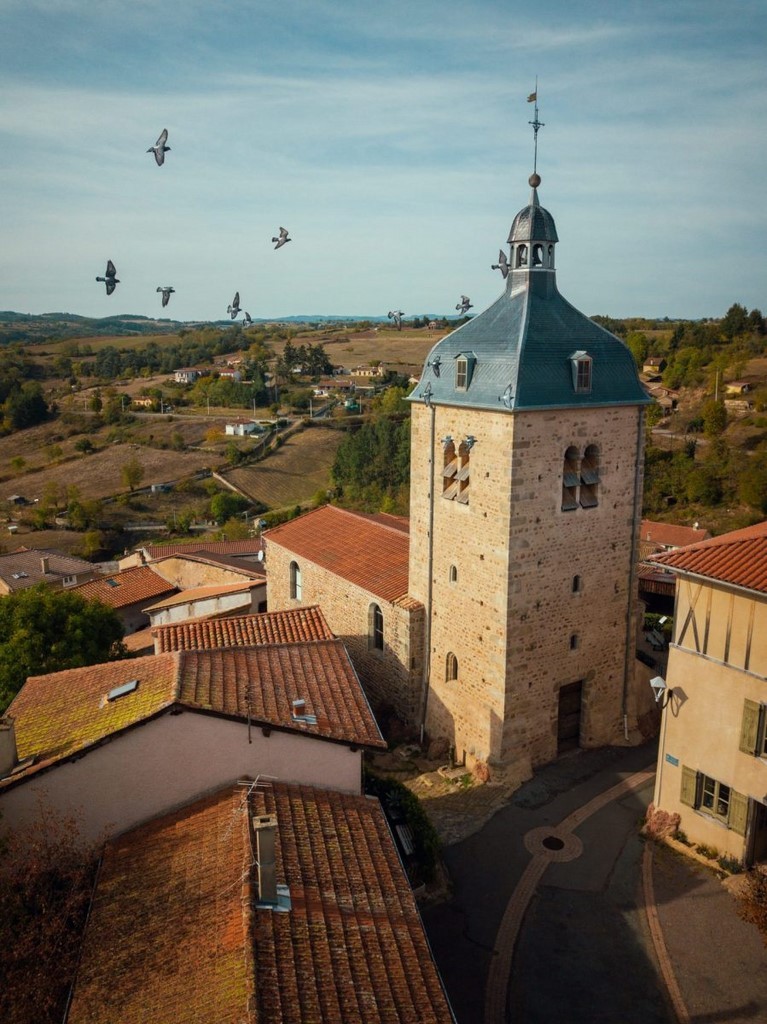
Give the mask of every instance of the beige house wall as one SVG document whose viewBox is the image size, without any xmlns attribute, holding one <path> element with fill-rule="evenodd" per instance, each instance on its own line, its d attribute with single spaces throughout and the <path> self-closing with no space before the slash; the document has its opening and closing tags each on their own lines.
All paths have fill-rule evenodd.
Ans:
<svg viewBox="0 0 767 1024">
<path fill-rule="evenodd" d="M 172 556 L 151 563 L 152 570 L 180 590 L 192 589 L 201 586 L 240 583 L 253 578 L 248 574 L 239 572 L 235 569 L 231 569 L 224 566 Z"/>
<path fill-rule="evenodd" d="M 361 751 L 310 736 L 272 730 L 267 738 L 260 727 L 251 727 L 249 744 L 247 724 L 185 711 L 180 714 L 166 714 L 115 737 L 76 760 L 71 760 L 0 793 L 0 828 L 17 829 L 47 813 L 76 815 L 83 838 L 95 841 L 118 834 L 146 820 L 169 811 L 244 777 L 272 776 L 284 782 L 305 784 L 355 794 L 361 794 Z"/>
<path fill-rule="evenodd" d="M 670 650 L 666 681 L 673 695 L 664 712 L 654 804 L 663 810 L 681 815 L 680 828 L 692 842 L 705 844 L 728 856 L 742 860 L 746 851 L 746 838 L 701 808 L 695 809 L 682 802 L 682 766 L 707 776 L 762 804 L 767 794 L 767 760 L 739 750 L 745 699 L 761 704 L 767 703 L 767 601 L 753 599 L 755 595 L 681 577 L 678 581 L 675 623 L 675 643 Z"/>
<path fill-rule="evenodd" d="M 266 600 L 266 583 L 246 591 L 220 595 L 177 603 L 156 611 L 147 610 L 153 627 L 182 622 L 190 618 L 207 617 L 218 615 L 243 615 L 257 612 L 259 603 Z"/>
<path fill-rule="evenodd" d="M 635 496 L 643 481 L 635 469 L 644 442 L 639 410 L 635 407 L 531 412 L 518 414 L 414 404 L 412 418 L 410 588 L 413 597 L 428 604 L 430 450 L 434 453 L 435 498 L 433 511 L 432 618 L 427 732 L 445 737 L 470 760 L 544 763 L 556 757 L 559 687 L 583 680 L 580 745 L 586 747 L 623 741 L 624 686 L 633 717 L 647 710 L 652 696 L 639 693 L 634 678 L 634 596 L 629 594 L 633 552 Z M 600 450 L 599 506 L 562 512 L 563 454 L 571 444 L 583 451 L 591 443 Z M 470 504 L 442 498 L 443 438 L 450 435 L 457 446 L 469 434 L 476 439 L 470 455 Z M 458 658 L 459 679 L 448 683 L 445 674 L 448 651 Z M 574 576 L 581 576 L 581 592 L 573 593 Z M 458 581 L 450 583 L 450 566 L 456 567 Z"/>
<path fill-rule="evenodd" d="M 310 561 L 295 555 L 268 538 L 267 600 L 270 611 L 319 604 L 332 632 L 343 641 L 369 700 L 376 708 L 391 707 L 404 722 L 417 723 L 421 689 L 423 638 L 423 607 L 414 601 L 388 602 L 361 587 Z M 370 609 L 374 603 L 381 608 L 383 620 L 384 650 L 373 649 L 370 643 Z M 291 599 L 290 566 L 294 560 L 301 568 L 301 599 Z"/>
</svg>

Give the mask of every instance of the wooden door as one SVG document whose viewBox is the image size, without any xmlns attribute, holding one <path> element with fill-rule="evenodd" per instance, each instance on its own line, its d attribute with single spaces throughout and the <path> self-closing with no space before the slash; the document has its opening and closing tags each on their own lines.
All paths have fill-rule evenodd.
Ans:
<svg viewBox="0 0 767 1024">
<path fill-rule="evenodd" d="M 560 687 L 559 693 L 558 720 L 557 729 L 557 753 L 561 754 L 579 748 L 583 680 Z"/>
</svg>

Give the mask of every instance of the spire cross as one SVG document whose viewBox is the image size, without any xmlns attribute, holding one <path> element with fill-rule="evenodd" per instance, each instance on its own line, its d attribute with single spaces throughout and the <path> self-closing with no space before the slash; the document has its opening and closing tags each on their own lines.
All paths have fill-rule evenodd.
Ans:
<svg viewBox="0 0 767 1024">
<path fill-rule="evenodd" d="M 534 121 L 527 122 L 534 128 L 534 173 L 537 173 L 537 144 L 538 132 L 541 127 L 546 125 L 538 120 L 538 104 L 537 99 L 538 85 L 536 76 L 536 85 L 535 90 L 532 94 L 528 96 L 528 102 L 535 102 L 534 113 Z"/>
</svg>

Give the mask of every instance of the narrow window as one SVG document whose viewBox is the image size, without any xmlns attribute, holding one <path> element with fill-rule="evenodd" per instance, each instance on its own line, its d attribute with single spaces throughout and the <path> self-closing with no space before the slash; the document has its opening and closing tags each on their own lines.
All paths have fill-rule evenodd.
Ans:
<svg viewBox="0 0 767 1024">
<path fill-rule="evenodd" d="M 457 659 L 454 653 L 448 652 L 446 659 L 446 682 L 454 681 L 458 679 L 458 664 Z"/>
<path fill-rule="evenodd" d="M 575 650 L 579 648 L 580 644 L 579 634 L 575 633 L 570 636 L 570 649 Z"/>
<path fill-rule="evenodd" d="M 449 571 L 449 579 L 450 583 L 456 583 L 458 578 L 457 566 L 451 564 Z"/>
<path fill-rule="evenodd" d="M 540 243 L 536 243 L 533 247 L 533 261 L 532 259 L 533 266 L 539 267 L 543 265 L 543 247 Z"/>
<path fill-rule="evenodd" d="M 383 615 L 380 606 L 376 604 L 371 604 L 369 610 L 369 649 L 384 650 Z"/>
<path fill-rule="evenodd" d="M 578 506 L 578 491 L 580 478 L 579 469 L 580 458 L 578 449 L 571 445 L 565 452 L 563 470 L 562 493 L 562 511 L 568 511 L 575 510 Z"/>
<path fill-rule="evenodd" d="M 300 566 L 294 561 L 290 563 L 290 595 L 291 599 L 298 600 L 302 600 L 302 576 Z"/>
<path fill-rule="evenodd" d="M 572 577 L 572 593 L 582 593 L 582 578 L 579 574 Z"/>
<path fill-rule="evenodd" d="M 527 245 L 519 245 L 517 249 L 516 267 L 522 267 L 527 266 Z"/>
<path fill-rule="evenodd" d="M 443 498 L 452 499 L 456 496 L 458 489 L 458 482 L 456 478 L 459 465 L 455 447 L 452 439 L 447 438 L 443 443 Z"/>
<path fill-rule="evenodd" d="M 549 243 L 548 250 L 548 266 L 553 269 L 554 267 L 554 245 Z"/>
<path fill-rule="evenodd" d="M 590 393 L 592 389 L 592 358 L 584 351 L 578 351 L 573 353 L 570 357 L 574 392 L 582 394 Z"/>
<path fill-rule="evenodd" d="M 590 445 L 586 448 L 580 467 L 580 494 L 579 498 L 581 507 L 586 508 L 596 507 L 598 503 L 599 469 L 599 448 L 595 445 Z"/>
<path fill-rule="evenodd" d="M 462 356 L 456 360 L 456 375 L 455 386 L 457 390 L 466 390 L 468 381 L 468 360 Z"/>
<path fill-rule="evenodd" d="M 458 487 L 458 491 L 456 495 L 456 499 L 463 504 L 469 504 L 470 462 L 470 445 L 463 441 L 458 448 L 458 470 L 456 476 Z"/>
</svg>

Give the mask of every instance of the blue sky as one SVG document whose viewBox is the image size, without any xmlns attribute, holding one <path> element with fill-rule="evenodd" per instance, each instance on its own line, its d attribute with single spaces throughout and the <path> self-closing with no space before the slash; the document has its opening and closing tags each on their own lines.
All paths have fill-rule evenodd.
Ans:
<svg viewBox="0 0 767 1024">
<path fill-rule="evenodd" d="M 527 203 L 533 155 L 530 94 L 538 75 L 540 199 L 558 224 L 558 287 L 586 314 L 688 317 L 721 316 L 733 301 L 767 312 L 767 5 L 761 0 L 617 0 L 589 2 L 486 0 L 457 4 L 444 0 L 282 0 L 164 0 L 0 0 L 0 308 L 26 312 L 161 315 L 158 284 L 177 288 L 165 314 L 185 321 L 223 318 L 235 289 L 253 318 L 300 314 L 384 315 L 395 307 L 409 315 L 451 312 L 463 292 L 479 312 L 501 292 L 501 277 L 490 270 L 516 211 Z M 112 258 L 121 282 L 111 298 L 94 279 Z M 167 127 L 171 149 L 161 169 L 145 151 Z M 270 241 L 283 224 L 294 240 L 275 253 Z"/>
</svg>

